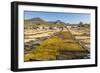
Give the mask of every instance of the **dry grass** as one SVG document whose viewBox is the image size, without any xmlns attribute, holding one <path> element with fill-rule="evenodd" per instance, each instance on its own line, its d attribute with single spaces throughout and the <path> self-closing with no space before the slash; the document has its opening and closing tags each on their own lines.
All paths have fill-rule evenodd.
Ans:
<svg viewBox="0 0 100 73">
<path fill-rule="evenodd" d="M 38 46 L 34 49 L 31 51 L 31 53 L 25 55 L 25 61 L 29 61 L 27 60 L 31 59 L 35 60 L 33 59 L 38 60 L 55 60 L 57 55 L 59 55 L 59 50 L 72 51 L 76 51 L 81 52 L 79 51 L 84 51 L 86 50 L 82 49 L 80 45 L 74 40 L 73 39 L 70 35 L 69 32 L 67 32 L 63 31 L 65 32 L 60 32 L 57 34 L 51 37 L 45 41 L 39 46 Z"/>
</svg>

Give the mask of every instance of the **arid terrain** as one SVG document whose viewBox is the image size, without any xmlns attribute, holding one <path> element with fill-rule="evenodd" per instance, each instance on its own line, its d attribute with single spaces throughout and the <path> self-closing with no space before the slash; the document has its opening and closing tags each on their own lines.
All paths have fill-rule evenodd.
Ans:
<svg viewBox="0 0 100 73">
<path fill-rule="evenodd" d="M 90 24 L 83 24 L 82 22 L 78 24 L 67 24 L 59 20 L 58 20 L 54 22 L 47 22 L 45 21 L 40 18 L 35 18 L 28 20 L 24 20 L 25 25 L 24 28 L 24 60 L 25 62 L 32 61 L 40 61 L 57 60 L 63 60 L 80 59 L 89 59 L 90 57 Z"/>
</svg>

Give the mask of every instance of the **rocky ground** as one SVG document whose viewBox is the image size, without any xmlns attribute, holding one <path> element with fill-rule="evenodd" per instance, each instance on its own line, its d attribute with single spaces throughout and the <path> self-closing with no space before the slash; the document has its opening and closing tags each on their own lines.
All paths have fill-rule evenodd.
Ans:
<svg viewBox="0 0 100 73">
<path fill-rule="evenodd" d="M 77 59 L 86 59 L 90 58 L 90 36 L 89 32 L 90 33 L 89 29 L 83 28 L 79 30 L 80 29 L 75 29 L 67 28 L 64 30 L 43 30 L 39 31 L 41 30 L 36 30 L 26 29 L 24 33 L 24 40 L 25 38 L 24 45 L 25 43 L 24 47 L 25 51 L 24 52 L 24 57 L 25 55 L 24 60 L 27 61 L 32 61 L 53 60 L 62 60 Z"/>
</svg>

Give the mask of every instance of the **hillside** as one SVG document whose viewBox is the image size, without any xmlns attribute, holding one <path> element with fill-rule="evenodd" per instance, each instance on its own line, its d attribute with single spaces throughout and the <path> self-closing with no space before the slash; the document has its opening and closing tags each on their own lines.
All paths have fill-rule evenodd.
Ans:
<svg viewBox="0 0 100 73">
<path fill-rule="evenodd" d="M 25 27 L 26 29 L 31 27 L 31 28 L 35 29 L 33 28 L 39 28 L 37 27 L 43 26 L 56 27 L 62 27 L 66 26 L 66 23 L 63 22 L 59 20 L 53 21 L 46 21 L 38 17 L 35 18 L 24 20 Z"/>
</svg>

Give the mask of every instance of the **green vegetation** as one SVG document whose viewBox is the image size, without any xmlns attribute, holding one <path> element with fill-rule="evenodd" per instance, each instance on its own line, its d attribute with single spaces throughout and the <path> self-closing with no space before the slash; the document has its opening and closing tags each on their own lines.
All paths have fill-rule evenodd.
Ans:
<svg viewBox="0 0 100 73">
<path fill-rule="evenodd" d="M 70 51 L 74 52 L 72 51 L 77 52 L 85 52 L 85 50 L 74 40 L 73 39 L 69 33 L 68 31 L 63 31 L 59 32 L 52 36 L 48 39 L 46 40 L 41 44 L 39 45 L 41 46 L 38 46 L 34 49 L 28 54 L 25 55 L 25 61 L 29 61 L 30 59 L 35 60 L 56 60 L 56 58 L 59 54 L 60 55 L 61 52 L 59 51 L 67 51 L 67 52 L 69 51 L 72 52 Z M 75 57 L 77 56 L 71 55 L 66 55 L 66 58 L 70 58 Z"/>
<path fill-rule="evenodd" d="M 24 27 L 25 31 L 24 32 L 24 40 L 25 38 L 24 43 L 25 43 L 24 46 L 25 50 L 24 55 L 24 61 L 39 61 L 54 60 L 75 59 L 82 59 L 80 58 L 85 59 L 86 57 L 89 58 L 91 57 L 87 55 L 91 53 L 89 53 L 87 52 L 87 48 L 89 52 L 90 48 L 90 24 L 85 23 L 81 22 L 77 24 L 72 24 L 63 22 L 59 20 L 55 21 L 46 21 L 38 17 L 35 18 L 33 18 L 28 20 L 24 20 L 24 25 L 25 23 Z"/>
</svg>

